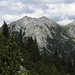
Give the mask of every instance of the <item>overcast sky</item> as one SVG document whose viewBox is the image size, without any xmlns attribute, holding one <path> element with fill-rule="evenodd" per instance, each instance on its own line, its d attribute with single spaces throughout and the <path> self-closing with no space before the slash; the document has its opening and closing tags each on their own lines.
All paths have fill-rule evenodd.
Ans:
<svg viewBox="0 0 75 75">
<path fill-rule="evenodd" d="M 62 25 L 66 25 L 74 20 L 75 20 L 75 0 L 0 0 L 0 26 L 1 26 L 4 20 L 8 23 L 12 22 L 21 18 L 25 16 L 33 17 L 37 17 L 38 18 L 42 16 L 45 16 L 49 18 Z"/>
</svg>

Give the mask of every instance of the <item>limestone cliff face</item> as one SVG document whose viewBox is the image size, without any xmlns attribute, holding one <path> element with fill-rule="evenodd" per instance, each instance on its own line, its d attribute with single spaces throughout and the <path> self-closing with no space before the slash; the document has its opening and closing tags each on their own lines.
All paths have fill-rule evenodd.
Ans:
<svg viewBox="0 0 75 75">
<path fill-rule="evenodd" d="M 41 51 L 45 52 L 44 51 L 48 53 L 53 53 L 53 52 L 55 49 L 56 47 L 60 53 L 61 56 L 62 54 L 64 55 L 68 55 L 71 54 L 72 56 L 75 50 L 73 49 L 75 49 L 75 45 L 72 39 L 71 40 L 71 36 L 69 34 L 67 29 L 66 31 L 66 27 L 63 27 L 58 24 L 50 19 L 44 16 L 39 18 L 33 18 L 26 16 L 16 21 L 9 24 L 8 25 L 9 29 L 10 27 L 10 32 L 18 32 L 18 34 L 21 28 L 23 36 L 22 37 L 24 42 L 25 42 L 25 38 L 29 36 L 32 36 L 34 40 L 35 36 L 40 50 Z M 75 26 L 73 27 L 69 30 L 69 31 L 73 29 Z M 74 31 L 74 29 L 73 32 L 71 32 L 75 34 Z"/>
</svg>

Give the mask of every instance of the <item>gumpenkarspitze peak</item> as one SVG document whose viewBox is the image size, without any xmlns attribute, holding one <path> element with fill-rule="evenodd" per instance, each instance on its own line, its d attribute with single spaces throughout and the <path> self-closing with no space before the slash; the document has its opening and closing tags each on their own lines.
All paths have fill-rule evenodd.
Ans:
<svg viewBox="0 0 75 75">
<path fill-rule="evenodd" d="M 25 38 L 30 36 L 34 39 L 36 37 L 37 42 L 40 49 L 40 51 L 44 51 L 45 50 L 50 53 L 52 53 L 52 51 L 51 50 L 58 46 L 64 47 L 61 45 L 64 45 L 69 38 L 66 32 L 60 25 L 48 18 L 44 16 L 39 18 L 33 18 L 26 16 L 16 21 L 9 24 L 8 27 L 10 28 L 10 32 L 15 32 L 15 33 L 17 36 L 21 28 L 23 36 L 22 37 L 24 42 L 25 42 Z"/>
</svg>

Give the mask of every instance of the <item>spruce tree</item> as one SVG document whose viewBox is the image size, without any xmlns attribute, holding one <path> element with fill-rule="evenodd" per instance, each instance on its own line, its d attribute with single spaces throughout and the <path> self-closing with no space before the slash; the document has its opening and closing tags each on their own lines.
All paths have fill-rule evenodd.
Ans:
<svg viewBox="0 0 75 75">
<path fill-rule="evenodd" d="M 40 57 L 38 45 L 36 41 L 36 38 L 34 41 L 32 37 L 28 37 L 27 46 L 26 44 L 26 49 L 30 54 L 30 56 L 33 62 L 38 61 L 39 57 Z"/>
<path fill-rule="evenodd" d="M 53 55 L 53 60 L 55 64 L 60 62 L 60 59 L 58 55 L 58 50 L 56 48 L 55 51 Z"/>
<path fill-rule="evenodd" d="M 75 58 L 74 56 L 73 63 L 73 74 L 75 75 Z"/>
<path fill-rule="evenodd" d="M 69 55 L 67 62 L 66 70 L 68 74 L 69 73 L 72 74 L 73 72 L 72 60 L 71 59 Z"/>
<path fill-rule="evenodd" d="M 20 45 L 23 46 L 22 34 L 22 30 L 20 29 L 19 37 Z"/>
<path fill-rule="evenodd" d="M 61 70 L 61 63 L 60 65 L 61 62 L 59 57 L 58 54 L 57 47 L 53 55 L 53 62 L 58 70 Z"/>
<path fill-rule="evenodd" d="M 4 23 L 2 27 L 2 31 L 3 37 L 4 35 L 7 39 L 9 36 L 9 30 L 6 22 L 4 20 Z"/>
<path fill-rule="evenodd" d="M 63 66 L 64 72 L 66 69 L 66 62 L 64 57 L 62 56 L 61 61 L 61 65 Z"/>
</svg>

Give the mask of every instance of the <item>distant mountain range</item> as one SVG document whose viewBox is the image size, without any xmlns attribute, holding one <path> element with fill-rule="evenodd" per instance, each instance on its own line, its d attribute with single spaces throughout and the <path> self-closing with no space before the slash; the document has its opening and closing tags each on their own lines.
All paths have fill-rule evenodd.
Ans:
<svg viewBox="0 0 75 75">
<path fill-rule="evenodd" d="M 75 21 L 72 22 L 65 26 L 62 26 L 58 24 L 50 19 L 44 16 L 39 18 L 33 18 L 26 16 L 16 21 L 9 24 L 8 25 L 9 28 L 11 33 L 14 32 L 17 37 L 17 39 L 20 31 L 21 29 L 22 31 L 22 38 L 24 43 L 25 41 L 25 39 L 30 36 L 33 37 L 34 40 L 36 38 L 40 51 L 40 53 L 44 53 L 44 52 L 48 54 L 49 54 L 53 53 L 55 49 L 57 49 L 59 53 L 60 56 L 64 55 L 65 56 L 70 55 L 71 57 L 75 57 Z"/>
</svg>

